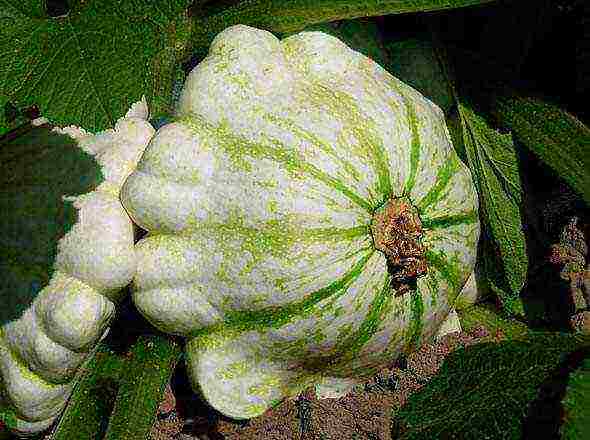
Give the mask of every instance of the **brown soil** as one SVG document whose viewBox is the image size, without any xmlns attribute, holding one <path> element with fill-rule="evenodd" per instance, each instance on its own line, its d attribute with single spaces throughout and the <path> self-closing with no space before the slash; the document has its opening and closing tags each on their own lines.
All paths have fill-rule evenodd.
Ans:
<svg viewBox="0 0 590 440">
<path fill-rule="evenodd" d="M 377 375 L 356 390 L 339 399 L 317 399 L 311 386 L 298 400 L 286 400 L 273 409 L 269 409 L 264 415 L 244 423 L 220 417 L 212 422 L 211 418 L 193 421 L 191 433 L 186 429 L 180 432 L 177 413 L 173 411 L 163 420 L 158 421 L 154 426 L 151 438 L 155 440 L 291 440 L 393 440 L 391 436 L 391 415 L 402 406 L 411 394 L 418 390 L 434 377 L 446 356 L 457 348 L 492 339 L 500 339 L 502 335 L 490 336 L 482 326 L 469 333 L 458 332 L 447 335 L 434 343 L 423 346 L 419 351 L 408 357 L 404 365 L 400 362 L 382 369 Z M 165 401 L 165 405 L 170 405 L 169 397 Z M 306 413 L 308 417 L 301 417 L 302 412 Z"/>
</svg>

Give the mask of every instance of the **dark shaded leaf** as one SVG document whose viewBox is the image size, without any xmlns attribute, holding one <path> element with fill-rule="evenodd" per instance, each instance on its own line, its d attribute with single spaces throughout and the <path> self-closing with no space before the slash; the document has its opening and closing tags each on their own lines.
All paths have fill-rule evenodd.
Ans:
<svg viewBox="0 0 590 440">
<path fill-rule="evenodd" d="M 391 58 L 388 71 L 407 84 L 413 87 L 440 107 L 447 115 L 455 102 L 449 87 L 449 81 L 439 62 L 433 43 L 424 39 L 408 39 L 403 41 L 389 42 L 387 48 Z"/>
<path fill-rule="evenodd" d="M 576 92 L 581 94 L 590 91 L 590 5 L 586 3 L 581 22 L 581 28 L 584 30 L 581 38 L 577 39 L 576 44 Z"/>
<path fill-rule="evenodd" d="M 560 430 L 563 440 L 576 440 L 590 438 L 590 357 L 587 357 L 579 368 L 570 375 L 569 382 L 563 404 L 565 412 L 565 420 Z"/>
<path fill-rule="evenodd" d="M 546 164 L 557 172 L 583 199 L 590 207 L 590 129 L 575 117 L 554 105 L 533 97 L 522 97 L 514 93 L 497 93 L 493 102 L 492 112 L 499 120 L 502 125 L 510 128 L 518 139 Z"/>
<path fill-rule="evenodd" d="M 401 439 L 477 439 L 510 440 L 523 438 L 523 422 L 528 412 L 527 408 L 536 398 L 540 387 L 564 361 L 569 353 L 590 346 L 590 342 L 587 337 L 558 333 L 532 333 L 524 340 L 503 341 L 498 343 L 486 342 L 458 349 L 446 358 L 436 377 L 417 393 L 412 395 L 396 416 L 396 423 L 405 428 Z"/>
<path fill-rule="evenodd" d="M 0 325 L 19 318 L 42 289 L 47 285 L 52 276 L 59 240 L 68 233 L 77 220 L 77 211 L 72 202 L 64 200 L 63 196 L 79 195 L 94 190 L 104 179 L 100 166 L 94 157 L 84 152 L 69 136 L 53 133 L 48 126 L 35 127 L 27 123 L 18 133 L 12 132 L 0 139 L 0 210 L 2 217 L 0 224 L 0 280 L 0 304 Z"/>
<path fill-rule="evenodd" d="M 522 0 L 518 2 L 499 2 L 488 7 L 483 28 L 479 34 L 479 42 L 480 54 L 493 63 L 503 66 L 505 70 L 509 70 L 512 76 L 519 76 L 522 66 L 526 59 L 528 54 L 539 35 L 541 35 L 549 21 L 549 11 L 552 2 L 548 0 Z M 505 31 L 510 28 L 510 32 Z"/>
</svg>

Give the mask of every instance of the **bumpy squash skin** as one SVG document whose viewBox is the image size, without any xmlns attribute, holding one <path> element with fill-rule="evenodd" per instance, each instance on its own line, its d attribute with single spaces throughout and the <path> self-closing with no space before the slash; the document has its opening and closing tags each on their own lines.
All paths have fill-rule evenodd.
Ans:
<svg viewBox="0 0 590 440">
<path fill-rule="evenodd" d="M 187 337 L 188 370 L 194 387 L 216 410 L 236 419 L 251 418 L 312 384 L 323 397 L 340 396 L 359 380 L 434 337 L 474 268 L 479 230 L 477 197 L 469 170 L 454 152 L 441 110 L 415 90 L 396 79 L 370 59 L 350 49 L 336 38 L 319 32 L 303 32 L 280 41 L 271 33 L 239 24 L 222 31 L 214 40 L 207 57 L 189 74 L 180 99 L 176 120 L 159 129 L 121 191 L 121 200 L 135 222 L 150 233 L 136 245 L 138 269 L 133 281 L 133 300 L 142 314 L 160 330 Z M 374 213 L 390 199 L 405 196 L 418 210 L 424 231 L 423 241 L 429 271 L 418 279 L 416 290 L 394 296 L 384 254 L 375 248 L 370 228 Z"/>
<path fill-rule="evenodd" d="M 3 324 L 0 330 L 0 398 L 7 402 L 16 410 L 17 426 L 13 433 L 22 437 L 33 435 L 49 427 L 62 410 L 72 390 L 76 372 L 81 364 L 95 348 L 99 340 L 105 336 L 124 287 L 131 281 L 136 269 L 133 223 L 119 201 L 119 192 L 122 184 L 135 166 L 155 131 L 147 121 L 148 113 L 145 99 L 133 105 L 124 118 L 119 119 L 114 129 L 92 135 L 76 127 L 55 128 L 56 132 L 69 135 L 77 141 L 75 148 L 80 148 L 95 157 L 102 168 L 103 181 L 92 190 L 78 196 L 63 196 L 76 208 L 77 222 L 59 241 L 52 275 L 47 286 L 41 290 L 30 305 L 18 318 Z"/>
</svg>

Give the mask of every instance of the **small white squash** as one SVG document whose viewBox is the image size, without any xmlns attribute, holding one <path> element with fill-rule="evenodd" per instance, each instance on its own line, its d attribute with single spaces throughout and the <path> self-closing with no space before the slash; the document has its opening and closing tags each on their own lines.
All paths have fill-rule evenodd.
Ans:
<svg viewBox="0 0 590 440">
<path fill-rule="evenodd" d="M 11 406 L 17 414 L 16 434 L 22 436 L 34 434 L 50 426 L 63 408 L 71 392 L 76 371 L 107 330 L 124 287 L 128 285 L 135 272 L 134 226 L 118 199 L 122 183 L 135 166 L 154 132 L 147 120 L 148 110 L 145 99 L 133 105 L 113 129 L 93 135 L 77 127 L 55 128 L 56 134 L 69 135 L 75 142 L 48 132 L 41 144 L 16 143 L 3 146 L 0 158 L 4 158 L 0 197 L 0 208 L 3 212 L 3 222 L 0 226 L 0 276 L 3 282 L 0 291 L 1 306 L 0 319 L 0 399 Z"/>
</svg>

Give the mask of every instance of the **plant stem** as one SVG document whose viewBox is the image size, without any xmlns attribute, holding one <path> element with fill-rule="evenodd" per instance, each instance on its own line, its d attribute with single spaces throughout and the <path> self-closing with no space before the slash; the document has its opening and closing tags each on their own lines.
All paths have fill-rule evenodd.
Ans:
<svg viewBox="0 0 590 440">
<path fill-rule="evenodd" d="M 141 336 L 131 349 L 129 364 L 121 383 L 107 431 L 104 440 L 143 440 L 147 438 L 156 416 L 157 410 L 167 384 L 174 370 L 181 353 L 180 344 L 173 339 L 167 337 L 149 335 L 151 336 Z"/>
<path fill-rule="evenodd" d="M 80 380 L 76 385 L 70 398 L 70 402 L 51 436 L 51 440 L 67 440 L 75 438 L 79 440 L 99 440 L 102 436 L 106 422 L 110 413 L 115 396 L 117 384 L 124 369 L 125 361 L 118 356 L 110 352 L 106 346 L 101 345 L 94 354 L 80 370 Z"/>
</svg>

